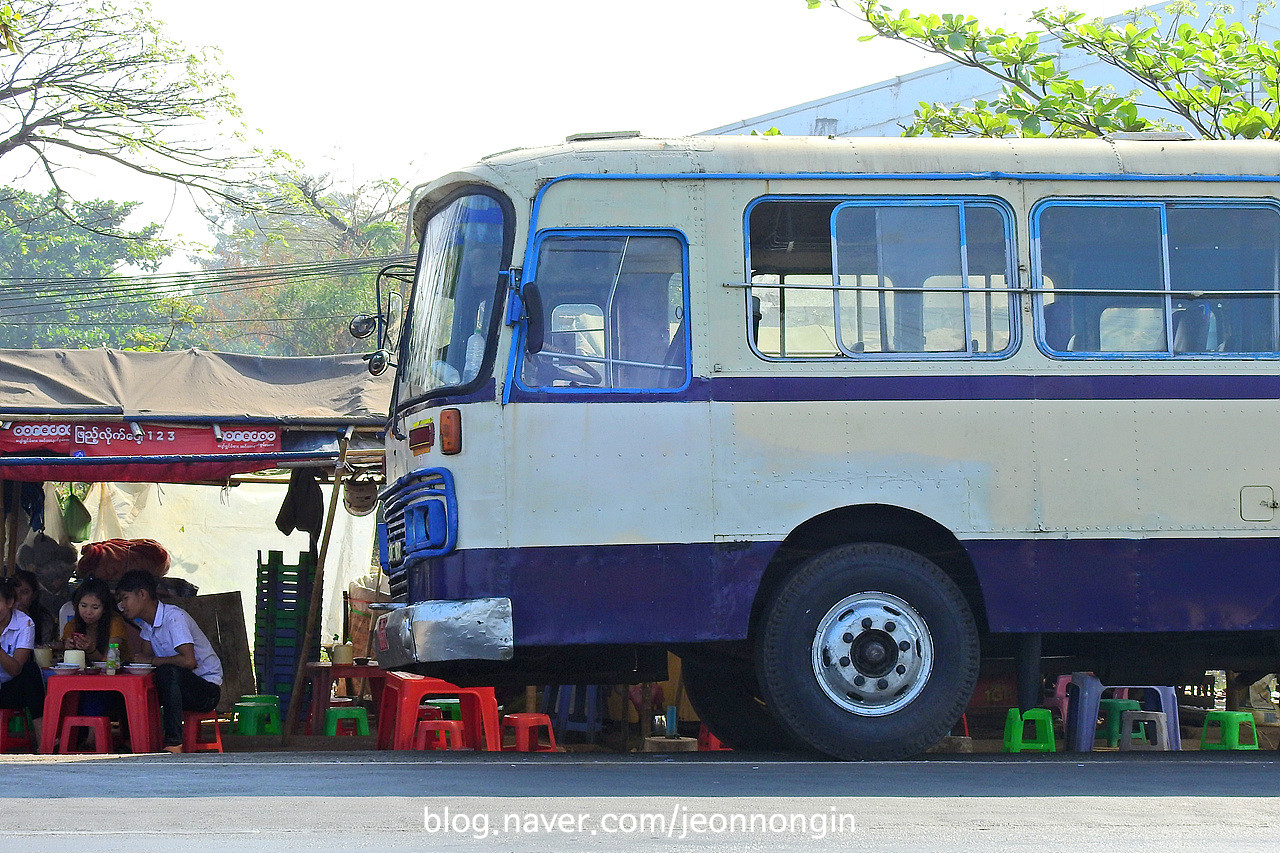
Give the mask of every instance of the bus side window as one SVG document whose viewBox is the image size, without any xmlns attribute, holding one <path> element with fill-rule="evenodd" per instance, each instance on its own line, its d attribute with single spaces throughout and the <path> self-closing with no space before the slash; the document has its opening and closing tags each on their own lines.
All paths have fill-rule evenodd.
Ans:
<svg viewBox="0 0 1280 853">
<path fill-rule="evenodd" d="M 985 199 L 934 199 L 894 197 L 837 201 L 825 199 L 765 200 L 753 206 L 749 215 L 751 287 L 751 340 L 757 353 L 767 358 L 799 359 L 996 356 L 1008 352 L 1013 340 L 1008 216 L 997 204 Z"/>
<path fill-rule="evenodd" d="M 683 388 L 688 379 L 687 330 L 685 319 L 684 245 L 674 237 L 639 233 L 632 235 L 551 234 L 541 240 L 535 277 L 544 309 L 544 347 L 539 353 L 522 353 L 521 381 L 526 387 L 637 390 L 663 390 Z"/>
<path fill-rule="evenodd" d="M 1229 355 L 1280 355 L 1280 300 L 1274 292 L 1280 277 L 1280 211 L 1270 205 L 1221 201 L 1137 199 L 1122 202 L 1050 201 L 1038 212 L 1042 329 L 1047 350 L 1078 355 L 1116 353 L 1135 357 Z M 1070 343 L 1064 347 L 1058 313 L 1071 315 Z"/>
</svg>

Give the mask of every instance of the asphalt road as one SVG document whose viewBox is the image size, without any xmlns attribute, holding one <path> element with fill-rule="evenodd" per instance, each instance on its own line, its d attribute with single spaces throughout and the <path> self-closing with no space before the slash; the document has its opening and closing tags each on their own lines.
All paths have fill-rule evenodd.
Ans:
<svg viewBox="0 0 1280 853">
<path fill-rule="evenodd" d="M 1110 851 L 1121 849 L 1275 851 L 1280 820 L 1280 756 L 1276 753 L 929 757 L 917 761 L 849 763 L 797 760 L 794 756 L 729 753 L 674 756 L 353 753 L 326 752 L 170 756 L 0 757 L 0 809 L 5 816 L 0 851 L 133 851 L 421 850 L 444 851 L 680 850 L 929 851 Z"/>
</svg>

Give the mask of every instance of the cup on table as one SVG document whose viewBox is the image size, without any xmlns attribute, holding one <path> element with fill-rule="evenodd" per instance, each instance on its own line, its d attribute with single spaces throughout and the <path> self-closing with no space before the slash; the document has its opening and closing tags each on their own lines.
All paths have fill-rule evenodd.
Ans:
<svg viewBox="0 0 1280 853">
<path fill-rule="evenodd" d="M 43 669 L 51 667 L 53 662 L 53 650 L 48 647 L 39 647 L 34 649 L 34 658 L 38 666 Z"/>
<path fill-rule="evenodd" d="M 73 649 L 69 649 L 64 652 L 64 663 L 77 665 L 82 671 L 85 667 L 86 663 L 86 655 L 83 650 Z"/>
</svg>

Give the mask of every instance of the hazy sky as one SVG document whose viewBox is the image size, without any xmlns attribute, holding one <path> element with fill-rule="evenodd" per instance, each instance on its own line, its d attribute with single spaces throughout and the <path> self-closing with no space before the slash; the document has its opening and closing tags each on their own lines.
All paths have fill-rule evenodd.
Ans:
<svg viewBox="0 0 1280 853">
<path fill-rule="evenodd" d="M 250 126 L 261 131 L 260 143 L 288 151 L 316 170 L 354 181 L 391 177 L 417 184 L 497 150 L 556 142 L 569 134 L 588 130 L 638 130 L 647 135 L 686 134 L 833 94 L 936 63 L 937 59 L 894 43 L 857 41 L 864 31 L 858 21 L 834 9 L 807 10 L 805 0 L 389 0 L 221 0 L 213 4 L 176 0 L 152 0 L 152 9 L 171 37 L 190 45 L 218 46 Z M 169 189 L 110 179 L 99 194 L 119 200 L 144 199 L 147 221 L 168 219 L 172 230 L 198 236 L 190 215 Z M 1043 2 L 973 0 L 961 9 L 992 23 L 1014 25 Z M 1110 15 L 1128 5 L 1118 0 L 1090 0 L 1072 7 Z M 945 8 L 940 0 L 907 5 L 919 12 Z"/>
</svg>

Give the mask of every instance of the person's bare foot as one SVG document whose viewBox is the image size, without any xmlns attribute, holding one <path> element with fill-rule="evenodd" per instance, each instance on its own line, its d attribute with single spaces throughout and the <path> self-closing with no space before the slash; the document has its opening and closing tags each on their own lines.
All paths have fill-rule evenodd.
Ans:
<svg viewBox="0 0 1280 853">
<path fill-rule="evenodd" d="M 180 745 L 172 745 L 168 746 L 164 746 L 163 751 L 174 754 L 179 754 L 183 753 L 183 747 Z"/>
</svg>

